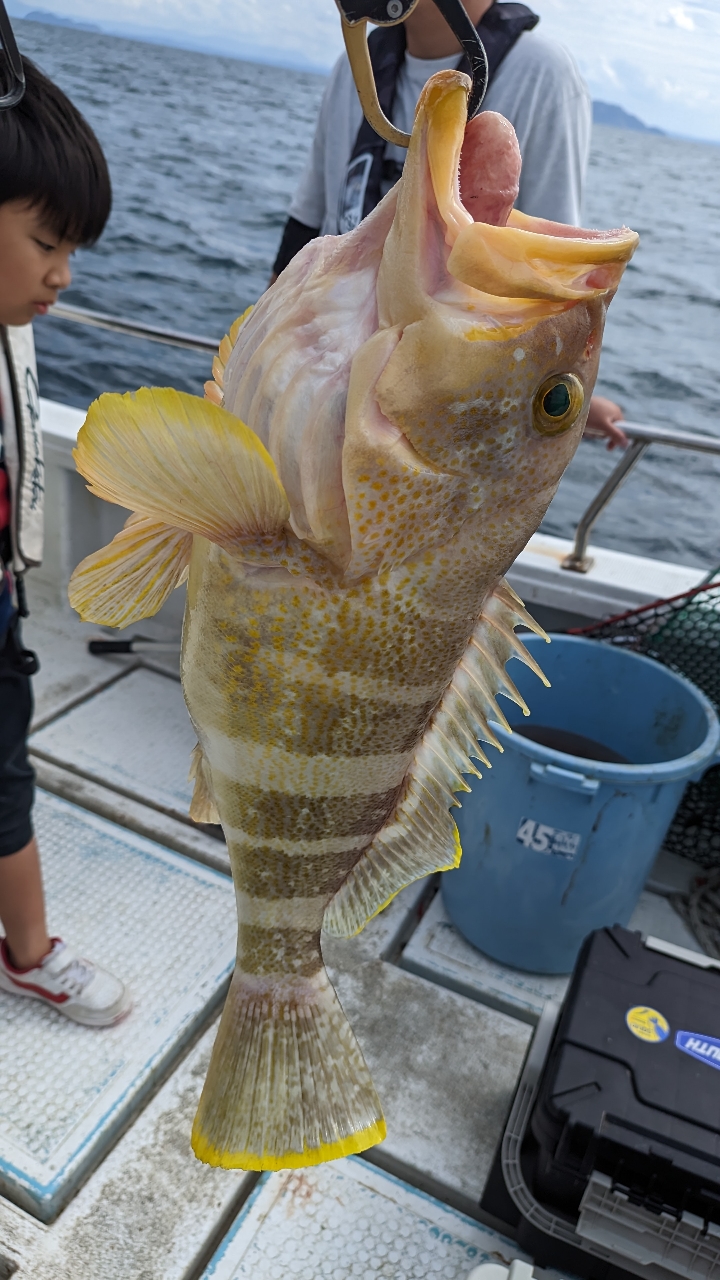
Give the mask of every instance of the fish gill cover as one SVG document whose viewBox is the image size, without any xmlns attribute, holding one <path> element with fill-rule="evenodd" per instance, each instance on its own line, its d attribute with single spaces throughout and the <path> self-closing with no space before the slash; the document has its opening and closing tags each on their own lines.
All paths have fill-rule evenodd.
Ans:
<svg viewBox="0 0 720 1280">
<path fill-rule="evenodd" d="M 502 693 L 525 707 L 504 667 L 513 654 L 541 673 L 513 630 L 520 623 L 537 628 L 502 577 L 538 526 L 581 437 L 598 366 L 605 311 L 638 240 L 631 230 L 585 231 L 528 217 L 513 210 L 521 165 L 517 141 L 509 122 L 488 111 L 466 126 L 467 76 L 450 70 L 434 76 L 422 94 L 402 180 L 352 233 L 313 240 L 222 342 L 204 400 L 165 389 L 100 397 L 77 438 L 76 463 L 94 493 L 135 512 L 112 543 L 79 565 L 70 584 L 70 601 L 85 620 L 121 627 L 155 613 L 179 582 L 188 579 L 182 661 L 183 692 L 198 736 L 191 817 L 223 822 L 236 886 L 239 918 L 237 962 L 193 1130 L 193 1150 L 207 1163 L 249 1169 L 300 1167 L 362 1150 L 386 1136 L 382 1110 L 361 1052 L 322 964 L 320 929 L 351 936 L 417 877 L 458 865 L 461 849 L 449 808 L 487 757 L 479 741 L 498 746 L 490 721 L 507 724 L 495 698 Z"/>
</svg>

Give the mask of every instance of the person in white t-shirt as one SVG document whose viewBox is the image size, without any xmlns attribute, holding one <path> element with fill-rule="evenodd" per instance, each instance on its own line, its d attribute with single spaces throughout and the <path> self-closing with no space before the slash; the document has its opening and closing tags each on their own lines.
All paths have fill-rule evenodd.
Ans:
<svg viewBox="0 0 720 1280">
<path fill-rule="evenodd" d="M 533 29 L 538 20 L 524 5 L 495 3 L 491 0 L 463 0 L 469 16 L 476 26 L 490 23 L 507 47 L 494 71 L 482 108 L 503 114 L 515 127 L 523 160 L 517 208 L 530 215 L 575 225 L 581 224 L 581 205 L 590 144 L 592 115 L 589 93 L 570 54 L 561 46 L 543 38 Z M 350 228 L 342 207 L 347 172 L 363 117 L 347 56 L 343 54 L 335 65 L 324 94 L 309 158 L 292 200 L 271 283 L 305 244 L 318 235 L 337 234 Z M 411 132 L 417 100 L 427 80 L 438 71 L 459 66 L 463 51 L 433 0 L 420 0 L 403 25 L 406 45 L 398 70 L 390 115 L 394 125 L 406 132 Z M 623 431 L 615 425 L 622 417 L 621 407 L 602 397 L 593 397 L 585 434 L 607 438 L 609 448 L 628 443 Z M 406 151 L 387 143 L 384 153 L 384 176 L 376 196 L 383 197 L 400 175 Z M 503 28 L 515 28 L 510 38 Z"/>
</svg>

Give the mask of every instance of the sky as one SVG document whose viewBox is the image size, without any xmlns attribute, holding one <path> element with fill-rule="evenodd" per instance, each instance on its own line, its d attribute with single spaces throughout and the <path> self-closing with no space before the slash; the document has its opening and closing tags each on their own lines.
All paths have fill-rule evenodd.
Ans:
<svg viewBox="0 0 720 1280">
<path fill-rule="evenodd" d="M 594 98 L 618 104 L 650 124 L 674 133 L 720 141 L 720 0 L 526 0 L 541 17 L 540 31 L 566 45 L 577 60 Z M 328 70 L 343 47 L 335 0 L 99 0 L 28 0 L 24 5 L 17 1 L 9 6 L 16 14 L 37 7 L 114 30 L 160 38 L 214 51 Z"/>
</svg>

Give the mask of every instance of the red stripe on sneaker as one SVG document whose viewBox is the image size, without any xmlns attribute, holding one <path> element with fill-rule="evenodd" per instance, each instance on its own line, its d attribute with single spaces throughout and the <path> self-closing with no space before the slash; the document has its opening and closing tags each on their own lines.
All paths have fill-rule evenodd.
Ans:
<svg viewBox="0 0 720 1280">
<path fill-rule="evenodd" d="M 15 986 L 25 990 L 33 992 L 39 995 L 43 998 L 56 1004 L 61 1004 L 67 1001 L 70 997 L 65 993 L 52 994 L 36 984 L 19 982 L 11 973 L 6 970 L 7 976 Z"/>
<path fill-rule="evenodd" d="M 27 969 L 20 969 L 15 966 L 10 958 L 6 937 L 1 937 L 0 942 L 0 961 L 6 975 L 15 986 L 21 989 L 32 992 L 55 1004 L 65 1003 L 70 997 L 65 993 L 53 994 L 37 984 L 21 981 L 16 975 L 33 971 L 32 967 Z M 58 939 L 50 939 L 54 944 Z"/>
</svg>

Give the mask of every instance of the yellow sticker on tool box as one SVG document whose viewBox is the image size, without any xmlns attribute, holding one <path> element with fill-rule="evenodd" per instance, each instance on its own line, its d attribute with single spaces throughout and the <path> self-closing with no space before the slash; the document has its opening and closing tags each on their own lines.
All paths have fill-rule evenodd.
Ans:
<svg viewBox="0 0 720 1280">
<path fill-rule="evenodd" d="M 653 1008 L 645 1006 L 636 1006 L 629 1009 L 626 1014 L 625 1021 L 631 1033 L 639 1039 L 649 1043 L 658 1043 L 663 1041 L 668 1037 L 670 1030 L 669 1024 L 663 1015 Z"/>
</svg>

